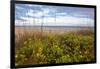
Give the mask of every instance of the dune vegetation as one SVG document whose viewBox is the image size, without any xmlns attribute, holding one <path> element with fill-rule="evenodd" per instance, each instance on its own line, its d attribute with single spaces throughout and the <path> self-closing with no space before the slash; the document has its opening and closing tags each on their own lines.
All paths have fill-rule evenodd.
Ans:
<svg viewBox="0 0 100 69">
<path fill-rule="evenodd" d="M 88 61 L 93 61 L 94 59 L 94 32 L 91 30 L 84 31 L 80 30 L 81 31 L 73 32 L 68 32 L 68 33 L 66 32 L 62 34 L 58 35 L 57 34 L 49 33 L 48 35 L 44 35 L 43 32 L 41 35 L 41 32 L 38 32 L 38 34 L 34 33 L 29 34 L 29 33 L 25 32 L 27 33 L 21 34 L 17 34 L 15 37 L 16 41 L 15 39 L 15 62 L 16 66 L 21 65 L 39 64 L 44 64 L 65 63 L 79 62 Z"/>
</svg>

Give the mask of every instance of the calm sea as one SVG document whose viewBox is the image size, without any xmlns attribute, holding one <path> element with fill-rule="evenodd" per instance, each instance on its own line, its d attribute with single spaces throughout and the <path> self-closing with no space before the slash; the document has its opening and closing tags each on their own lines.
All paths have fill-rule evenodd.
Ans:
<svg viewBox="0 0 100 69">
<path fill-rule="evenodd" d="M 42 28 L 47 29 L 93 29 L 94 27 L 81 26 L 42 26 Z M 30 29 L 34 28 L 32 29 L 37 28 L 41 28 L 41 26 L 14 26 L 17 28 L 32 28 Z"/>
</svg>

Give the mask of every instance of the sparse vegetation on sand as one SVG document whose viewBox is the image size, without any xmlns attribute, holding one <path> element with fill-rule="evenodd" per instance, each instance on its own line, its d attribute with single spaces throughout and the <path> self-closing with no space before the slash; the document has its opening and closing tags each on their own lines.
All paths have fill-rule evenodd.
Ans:
<svg viewBox="0 0 100 69">
<path fill-rule="evenodd" d="M 93 31 L 89 30 L 87 31 L 80 31 L 68 33 L 60 34 L 61 35 L 54 34 L 50 33 L 52 34 L 44 35 L 40 33 L 36 34 L 35 33 L 31 33 L 31 35 L 27 33 L 23 34 L 17 34 L 16 37 L 15 48 L 16 46 L 15 51 L 15 64 L 18 65 L 23 65 L 27 64 L 25 65 L 32 64 L 44 64 L 65 63 L 76 62 L 89 61 L 93 61 L 94 59 L 94 38 Z"/>
</svg>

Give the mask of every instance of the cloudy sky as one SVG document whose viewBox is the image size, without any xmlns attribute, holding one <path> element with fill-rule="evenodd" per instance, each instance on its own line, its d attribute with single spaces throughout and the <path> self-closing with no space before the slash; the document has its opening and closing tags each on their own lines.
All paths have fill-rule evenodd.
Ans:
<svg viewBox="0 0 100 69">
<path fill-rule="evenodd" d="M 17 26 L 21 26 L 25 25 L 30 26 L 28 25 L 35 26 L 40 26 L 41 24 L 42 22 L 44 26 L 94 26 L 94 9 L 92 8 L 88 8 L 74 7 L 54 6 L 41 5 L 25 4 L 16 4 L 15 7 L 15 25 Z"/>
</svg>

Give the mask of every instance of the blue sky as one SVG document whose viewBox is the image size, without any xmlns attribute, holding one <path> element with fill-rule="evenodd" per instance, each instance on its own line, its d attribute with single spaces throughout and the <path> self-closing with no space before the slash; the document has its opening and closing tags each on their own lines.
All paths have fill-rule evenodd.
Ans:
<svg viewBox="0 0 100 69">
<path fill-rule="evenodd" d="M 93 8 L 89 8 L 73 7 L 66 7 L 62 6 L 64 7 L 57 6 L 53 6 L 41 5 L 25 4 L 16 4 L 15 7 L 15 25 L 21 26 L 23 25 L 27 25 L 40 26 L 42 22 L 44 26 L 94 26 L 94 10 Z"/>
</svg>

